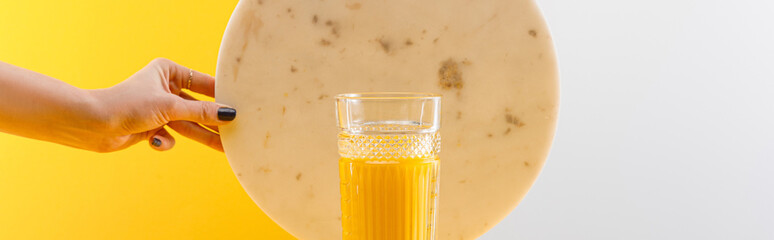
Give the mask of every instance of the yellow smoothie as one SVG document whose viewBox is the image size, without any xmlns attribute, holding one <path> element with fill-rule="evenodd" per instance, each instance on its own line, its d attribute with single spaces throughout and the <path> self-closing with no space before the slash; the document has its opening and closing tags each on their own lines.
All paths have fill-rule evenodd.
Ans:
<svg viewBox="0 0 774 240">
<path fill-rule="evenodd" d="M 432 224 L 436 215 L 439 175 L 439 160 L 437 156 L 430 158 L 399 158 L 373 159 L 341 158 L 339 162 L 340 168 L 343 239 L 366 239 L 373 240 L 384 239 L 425 240 L 434 238 L 435 228 Z"/>
</svg>

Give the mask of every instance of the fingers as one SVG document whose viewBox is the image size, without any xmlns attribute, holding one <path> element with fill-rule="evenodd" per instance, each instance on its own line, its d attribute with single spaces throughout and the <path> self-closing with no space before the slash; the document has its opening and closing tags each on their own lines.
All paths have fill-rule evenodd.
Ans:
<svg viewBox="0 0 774 240">
<path fill-rule="evenodd" d="M 222 152 L 223 148 L 221 140 L 219 135 L 208 130 L 202 127 L 195 123 L 186 121 L 173 121 L 168 123 L 168 126 L 177 132 L 184 136 L 194 140 L 210 147 L 214 149 Z"/>
<path fill-rule="evenodd" d="M 149 142 L 151 147 L 152 148 L 159 151 L 165 151 L 171 149 L 175 144 L 175 139 L 167 130 L 162 127 L 155 131 L 150 134 Z"/>
<path fill-rule="evenodd" d="M 205 127 L 214 132 L 219 134 L 220 132 L 219 133 L 219 128 L 217 126 L 205 125 L 204 125 Z"/>
<path fill-rule="evenodd" d="M 189 94 L 184 92 L 180 92 L 178 95 L 182 98 L 184 99 L 191 100 L 197 100 L 197 101 L 199 100 Z"/>
<path fill-rule="evenodd" d="M 206 125 L 212 125 L 214 126 L 226 124 L 234 120 L 236 116 L 236 110 L 233 108 L 221 105 L 217 103 L 206 101 L 200 101 L 188 100 L 174 97 L 168 108 L 163 110 L 170 121 L 178 121 L 180 120 L 196 122 Z"/>
<path fill-rule="evenodd" d="M 188 82 L 190 77 L 191 82 L 189 90 L 211 97 L 214 97 L 215 79 L 211 76 L 183 66 L 167 59 L 160 58 L 155 60 L 152 62 L 159 64 L 164 67 L 169 71 L 169 76 L 170 86 L 175 93 L 179 93 L 181 89 L 188 88 Z"/>
<path fill-rule="evenodd" d="M 214 78 L 182 66 L 167 59 L 160 58 L 152 61 L 152 65 L 158 66 L 165 71 L 169 79 L 170 87 L 173 93 L 177 94 L 182 98 L 172 97 L 168 99 L 160 110 L 166 121 L 190 121 L 199 123 L 210 126 L 222 125 L 234 120 L 236 116 L 236 109 L 207 101 L 199 101 L 187 94 L 179 90 L 187 86 L 190 78 L 190 90 L 212 97 L 214 96 Z M 213 128 L 216 132 L 218 128 Z"/>
<path fill-rule="evenodd" d="M 199 100 L 190 95 L 184 92 L 180 92 L 179 96 L 184 99 L 197 101 Z M 217 133 L 219 133 L 219 129 L 217 126 L 211 125 L 203 125 L 207 128 Z"/>
</svg>

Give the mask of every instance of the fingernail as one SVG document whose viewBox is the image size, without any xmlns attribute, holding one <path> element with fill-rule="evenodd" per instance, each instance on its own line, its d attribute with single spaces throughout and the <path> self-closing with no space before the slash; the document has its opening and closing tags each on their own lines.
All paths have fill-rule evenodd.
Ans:
<svg viewBox="0 0 774 240">
<path fill-rule="evenodd" d="M 218 109 L 218 119 L 222 121 L 231 121 L 235 119 L 236 114 L 236 110 L 233 108 L 226 107 L 222 107 Z"/>
<path fill-rule="evenodd" d="M 155 137 L 154 137 L 152 141 L 152 145 L 156 147 L 160 147 L 162 143 L 163 142 L 159 139 Z"/>
</svg>

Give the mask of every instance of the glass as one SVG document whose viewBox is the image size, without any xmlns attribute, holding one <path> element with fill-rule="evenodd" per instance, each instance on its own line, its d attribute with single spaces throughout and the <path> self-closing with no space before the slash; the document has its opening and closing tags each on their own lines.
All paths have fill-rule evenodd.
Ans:
<svg viewBox="0 0 774 240">
<path fill-rule="evenodd" d="M 441 140 L 439 131 L 441 96 L 437 94 L 421 93 L 355 93 L 337 95 L 336 100 L 337 118 L 340 131 L 338 135 L 339 165 L 343 235 L 343 239 L 363 239 L 374 240 L 381 239 L 430 240 L 435 238 L 436 212 L 438 201 L 439 179 L 439 156 Z"/>
</svg>

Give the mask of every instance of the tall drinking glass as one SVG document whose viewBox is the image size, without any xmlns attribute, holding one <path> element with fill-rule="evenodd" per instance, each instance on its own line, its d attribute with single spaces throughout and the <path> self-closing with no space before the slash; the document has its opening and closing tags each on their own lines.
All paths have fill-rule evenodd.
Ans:
<svg viewBox="0 0 774 240">
<path fill-rule="evenodd" d="M 338 135 L 339 164 L 343 235 L 343 239 L 363 239 L 374 240 L 383 239 L 426 240 L 435 238 L 436 218 L 439 186 L 440 118 L 441 96 L 437 94 L 421 93 L 354 93 L 337 95 L 336 100 L 337 118 L 340 131 Z"/>
</svg>

